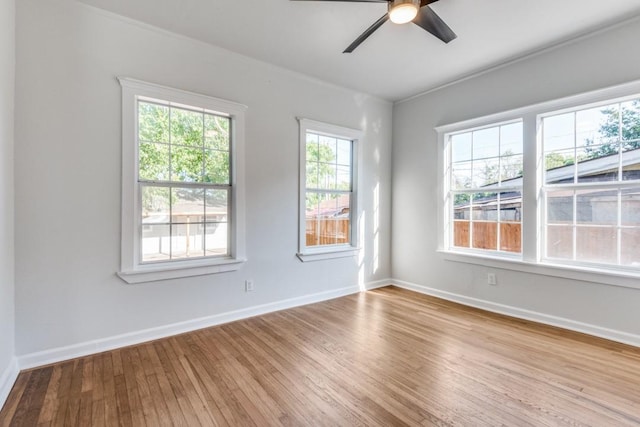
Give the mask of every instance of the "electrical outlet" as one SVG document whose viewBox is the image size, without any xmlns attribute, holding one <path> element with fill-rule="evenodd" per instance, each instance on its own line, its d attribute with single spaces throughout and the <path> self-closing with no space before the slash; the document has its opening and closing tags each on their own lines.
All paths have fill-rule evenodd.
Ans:
<svg viewBox="0 0 640 427">
<path fill-rule="evenodd" d="M 252 280 L 246 280 L 245 283 L 245 292 L 250 292 L 254 291 L 254 281 Z"/>
<path fill-rule="evenodd" d="M 487 283 L 490 285 L 497 285 L 497 278 L 495 273 L 488 273 L 487 279 Z"/>
</svg>

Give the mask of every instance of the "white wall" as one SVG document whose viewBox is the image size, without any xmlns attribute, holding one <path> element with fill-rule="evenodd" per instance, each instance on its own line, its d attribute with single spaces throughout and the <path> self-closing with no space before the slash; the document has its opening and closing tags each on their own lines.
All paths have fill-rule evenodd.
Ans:
<svg viewBox="0 0 640 427">
<path fill-rule="evenodd" d="M 394 278 L 439 290 L 568 319 L 635 335 L 640 334 L 640 290 L 542 276 L 511 271 L 498 271 L 499 286 L 494 287 L 486 285 L 487 268 L 445 260 L 436 252 L 438 236 L 437 222 L 437 159 L 439 155 L 434 127 L 635 80 L 640 78 L 640 58 L 637 54 L 637 42 L 640 38 L 640 21 L 636 21 L 453 85 L 398 104 L 394 108 L 393 184 L 392 261 Z"/>
<path fill-rule="evenodd" d="M 10 364 L 14 355 L 14 331 L 15 327 L 14 316 L 14 223 L 13 153 L 14 147 L 14 81 L 15 59 L 15 0 L 0 0 L 0 408 L 3 402 L 3 378 L 5 374 L 9 375 Z"/>
<path fill-rule="evenodd" d="M 16 337 L 17 353 L 21 355 L 267 303 L 355 285 L 390 277 L 390 244 L 391 104 L 368 96 L 332 86 L 193 40 L 175 36 L 72 2 L 21 0 L 17 7 L 16 160 Z M 239 272 L 129 286 L 114 275 L 119 268 L 121 127 L 120 88 L 115 76 L 127 76 L 247 104 L 247 263 Z M 297 260 L 298 147 L 296 115 L 364 130 L 364 177 L 362 183 L 366 237 L 363 264 L 353 258 L 307 263 Z M 255 279 L 255 292 L 244 293 L 244 279 Z M 379 190 L 379 206 L 374 206 L 376 186 Z"/>
</svg>

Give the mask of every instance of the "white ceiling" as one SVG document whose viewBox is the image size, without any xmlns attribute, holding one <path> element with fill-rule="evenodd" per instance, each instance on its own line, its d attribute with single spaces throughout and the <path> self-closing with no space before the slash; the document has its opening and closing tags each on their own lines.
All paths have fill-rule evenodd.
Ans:
<svg viewBox="0 0 640 427">
<path fill-rule="evenodd" d="M 640 0 L 441 0 L 431 6 L 459 37 L 446 45 L 414 24 L 398 25 L 388 22 L 351 54 L 340 53 L 361 33 L 386 12 L 386 4 L 380 3 L 317 1 L 257 0 L 78 0 L 85 3 L 177 33 L 332 83 L 372 94 L 390 100 L 399 100 L 570 39 L 640 15 Z"/>
</svg>

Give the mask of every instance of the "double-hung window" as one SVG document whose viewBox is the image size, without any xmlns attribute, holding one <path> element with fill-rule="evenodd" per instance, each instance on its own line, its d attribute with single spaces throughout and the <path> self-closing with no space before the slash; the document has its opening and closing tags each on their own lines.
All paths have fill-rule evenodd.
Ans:
<svg viewBox="0 0 640 427">
<path fill-rule="evenodd" d="M 491 265 L 528 271 L 637 287 L 635 280 L 640 277 L 640 138 L 640 94 L 640 81 L 616 87 L 510 111 L 437 128 L 442 151 L 440 174 L 442 189 L 440 224 L 441 231 L 440 248 L 453 259 L 484 263 L 499 260 L 519 262 Z"/>
<path fill-rule="evenodd" d="M 242 165 L 238 155 L 242 148 L 244 106 L 209 97 L 127 79 L 120 79 L 123 91 L 123 168 L 122 263 L 120 275 L 127 283 L 214 273 L 238 268 L 243 256 L 243 194 L 240 176 Z"/>
<path fill-rule="evenodd" d="M 450 168 L 447 175 L 450 198 L 448 209 L 448 214 L 452 228 L 448 236 L 451 246 L 460 249 L 495 251 L 509 253 L 521 253 L 522 183 L 523 162 L 522 121 L 516 121 L 449 134 L 447 140 L 447 153 L 450 158 Z"/>
<path fill-rule="evenodd" d="M 360 131 L 300 118 L 300 173 L 299 258 L 305 261 L 353 255 L 358 246 L 358 229 L 356 221 L 358 208 L 357 174 L 358 168 L 358 141 L 361 137 Z"/>
<path fill-rule="evenodd" d="M 545 170 L 543 187 L 545 204 L 544 215 L 546 226 L 543 252 L 544 258 L 560 262 L 566 262 L 640 268 L 640 97 L 542 115 L 541 128 Z"/>
</svg>

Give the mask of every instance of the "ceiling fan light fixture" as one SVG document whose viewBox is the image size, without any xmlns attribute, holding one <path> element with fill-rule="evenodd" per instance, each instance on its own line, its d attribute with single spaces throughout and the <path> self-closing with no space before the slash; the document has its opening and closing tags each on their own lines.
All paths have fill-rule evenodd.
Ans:
<svg viewBox="0 0 640 427">
<path fill-rule="evenodd" d="M 420 8 L 420 0 L 395 0 L 389 4 L 389 17 L 392 22 L 398 24 L 402 24 L 407 23 L 413 20 L 417 15 Z"/>
</svg>

